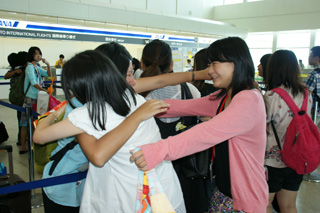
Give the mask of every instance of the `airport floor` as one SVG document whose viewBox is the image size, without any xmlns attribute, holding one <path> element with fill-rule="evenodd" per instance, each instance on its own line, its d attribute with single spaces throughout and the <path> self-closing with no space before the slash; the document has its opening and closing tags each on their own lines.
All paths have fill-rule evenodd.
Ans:
<svg viewBox="0 0 320 213">
<path fill-rule="evenodd" d="M 16 111 L 10 108 L 0 105 L 0 119 L 5 125 L 9 135 L 8 141 L 4 142 L 3 145 L 13 145 L 13 158 L 14 172 L 27 182 L 30 181 L 29 177 L 28 154 L 19 154 L 19 148 L 16 144 L 17 140 L 17 126 Z M 298 194 L 297 203 L 298 213 L 320 213 L 320 183 L 311 182 L 303 181 Z M 35 198 L 32 200 L 35 204 L 33 205 L 39 204 L 38 197 L 42 196 L 41 195 L 41 189 L 36 189 L 33 194 Z M 0 152 L 0 162 L 3 162 L 8 168 L 8 158 L 6 152 Z M 32 208 L 32 213 L 43 213 L 44 211 L 43 207 Z M 34 171 L 34 180 L 41 179 L 41 175 Z M 320 173 L 319 167 L 315 172 Z"/>
</svg>

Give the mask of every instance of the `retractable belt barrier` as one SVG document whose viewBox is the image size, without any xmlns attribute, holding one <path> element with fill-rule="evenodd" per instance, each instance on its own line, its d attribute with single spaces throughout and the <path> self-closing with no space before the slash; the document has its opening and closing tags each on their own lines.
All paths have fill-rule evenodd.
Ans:
<svg viewBox="0 0 320 213">
<path fill-rule="evenodd" d="M 70 174 L 43 179 L 29 182 L 0 188 L 0 195 L 5 194 L 11 193 L 28 190 L 45 187 L 62 184 L 74 182 L 81 180 L 86 178 L 87 172 L 88 171 L 83 171 L 85 172 L 81 172 Z"/>
<path fill-rule="evenodd" d="M 2 105 L 15 110 L 26 113 L 26 109 L 23 107 L 8 103 L 0 100 L 0 105 Z M 33 111 L 32 110 L 32 114 L 36 119 L 39 115 L 37 112 Z"/>
</svg>

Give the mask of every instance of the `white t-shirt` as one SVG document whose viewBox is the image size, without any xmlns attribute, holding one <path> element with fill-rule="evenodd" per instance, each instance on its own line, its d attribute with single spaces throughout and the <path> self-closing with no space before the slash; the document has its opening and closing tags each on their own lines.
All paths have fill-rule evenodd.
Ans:
<svg viewBox="0 0 320 213">
<path fill-rule="evenodd" d="M 130 151 L 136 147 L 145 144 L 156 142 L 161 139 L 158 127 L 153 117 L 140 124 L 135 132 L 117 153 L 102 167 L 96 167 L 90 162 L 81 203 L 80 212 L 86 213 L 95 212 L 122 212 L 126 213 L 135 212 L 138 177 L 138 169 L 135 164 L 130 162 L 129 157 L 131 156 Z M 126 118 L 115 113 L 111 106 L 106 103 L 106 111 L 107 115 L 106 124 L 106 130 L 101 131 L 95 130 L 89 117 L 87 104 L 82 107 L 76 109 L 69 114 L 68 118 L 74 125 L 82 129 L 87 133 L 94 136 L 98 139 L 116 127 Z M 167 196 L 172 205 L 176 209 L 184 203 L 179 181 L 170 161 L 164 161 L 156 167 L 156 171 L 159 177 L 160 181 Z M 130 95 L 131 110 L 130 114 L 146 101 L 141 95 L 136 95 L 137 103 L 136 107 Z"/>
</svg>

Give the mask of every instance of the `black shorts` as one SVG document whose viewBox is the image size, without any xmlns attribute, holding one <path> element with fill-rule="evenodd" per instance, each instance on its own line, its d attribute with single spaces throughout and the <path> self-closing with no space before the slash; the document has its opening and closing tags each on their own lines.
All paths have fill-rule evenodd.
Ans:
<svg viewBox="0 0 320 213">
<path fill-rule="evenodd" d="M 284 168 L 276 168 L 268 166 L 266 166 L 268 171 L 268 179 L 269 193 L 275 193 L 283 189 L 291 191 L 298 191 L 302 181 L 303 177 L 303 175 L 301 175 L 297 174 L 294 170 L 288 167 Z"/>
</svg>

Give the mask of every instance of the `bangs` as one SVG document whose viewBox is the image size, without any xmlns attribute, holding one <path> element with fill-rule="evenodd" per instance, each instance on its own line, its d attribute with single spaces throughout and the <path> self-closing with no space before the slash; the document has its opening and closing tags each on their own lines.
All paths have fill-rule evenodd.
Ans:
<svg viewBox="0 0 320 213">
<path fill-rule="evenodd" d="M 206 55 L 207 63 L 210 64 L 214 62 L 215 61 L 223 63 L 224 62 L 234 62 L 233 60 L 229 59 L 226 58 L 223 53 L 224 51 L 222 49 L 212 46 L 210 46 L 208 50 Z"/>
</svg>

